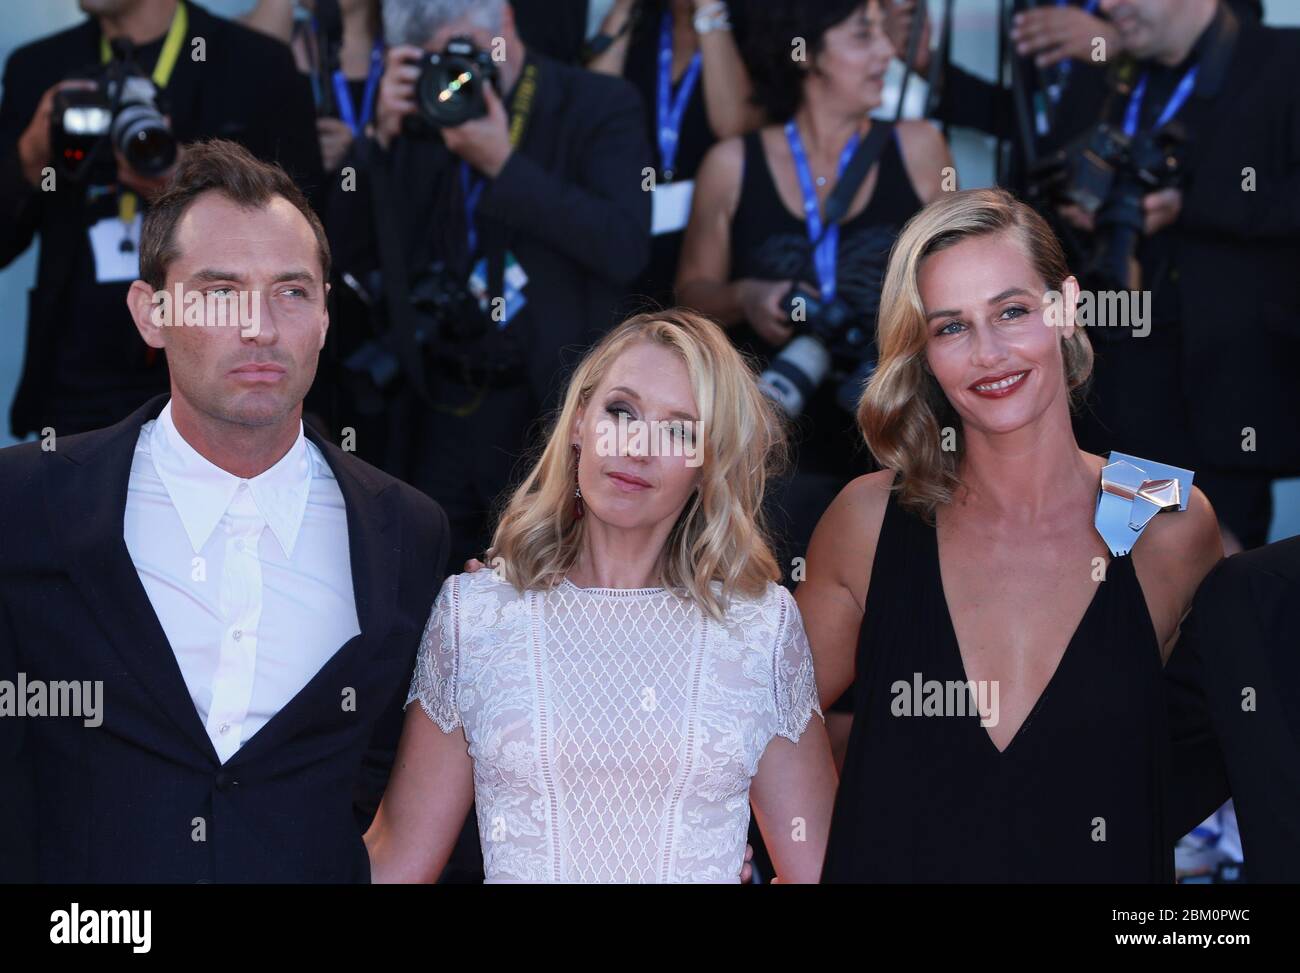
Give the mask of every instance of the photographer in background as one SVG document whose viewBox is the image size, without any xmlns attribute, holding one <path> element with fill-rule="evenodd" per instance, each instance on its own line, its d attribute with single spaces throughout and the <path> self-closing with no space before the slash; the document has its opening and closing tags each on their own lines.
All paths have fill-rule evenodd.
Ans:
<svg viewBox="0 0 1300 973">
<path fill-rule="evenodd" d="M 282 44 L 211 14 L 188 0 L 79 0 L 87 22 L 15 50 L 6 63 L 0 107 L 0 267 L 19 257 L 38 233 L 41 239 L 36 283 L 30 295 L 25 363 L 11 414 L 12 433 L 19 437 L 51 427 L 60 435 L 111 425 L 169 386 L 165 358 L 140 343 L 124 300 L 129 284 L 137 277 L 140 213 L 165 184 L 188 141 L 216 136 L 237 140 L 263 159 L 279 162 L 305 188 L 314 188 L 321 172 L 309 90 Z M 110 116 L 114 124 L 102 134 L 76 134 L 76 125 L 99 125 Z"/>
<path fill-rule="evenodd" d="M 752 86 L 738 46 L 744 31 L 744 4 L 735 0 L 616 0 L 590 47 L 593 55 L 586 65 L 592 70 L 625 77 L 638 88 L 645 106 L 648 136 L 655 149 L 656 187 L 653 197 L 653 244 L 649 267 L 634 289 L 659 305 L 672 305 L 674 284 L 697 171 L 707 150 L 720 139 L 735 137 L 756 129 L 764 122 L 763 111 L 752 101 Z"/>
<path fill-rule="evenodd" d="M 358 139 L 350 156 L 359 167 L 356 192 L 336 189 L 330 210 L 340 264 L 371 297 L 378 321 L 374 340 L 350 359 L 357 379 L 370 382 L 390 421 L 386 468 L 437 498 L 450 515 L 453 565 L 483 551 L 490 508 L 508 484 L 534 419 L 553 405 L 565 365 L 616 320 L 628 286 L 648 259 L 651 200 L 641 184 L 652 160 L 637 92 L 626 82 L 571 67 L 524 49 L 506 0 L 389 0 L 384 4 L 385 34 L 390 46 L 376 114 L 376 139 Z"/>
<path fill-rule="evenodd" d="M 1150 292 L 1149 333 L 1129 327 L 1093 327 L 1096 364 L 1089 405 L 1080 416 L 1080 444 L 1095 452 L 1117 449 L 1140 456 L 1158 455 L 1197 471 L 1197 481 L 1219 514 L 1227 551 L 1264 544 L 1271 516 L 1271 480 L 1300 473 L 1300 439 L 1294 431 L 1300 400 L 1300 109 L 1293 68 L 1300 58 L 1300 32 L 1266 28 L 1215 0 L 1101 0 L 1101 9 L 1119 28 L 1127 51 L 1137 59 L 1136 82 L 1107 120 L 1131 145 L 1106 161 L 1116 172 L 1102 205 L 1091 211 L 1078 205 L 1064 208 L 1074 225 L 1090 230 L 1102 287 L 1129 272 L 1119 287 Z"/>
</svg>

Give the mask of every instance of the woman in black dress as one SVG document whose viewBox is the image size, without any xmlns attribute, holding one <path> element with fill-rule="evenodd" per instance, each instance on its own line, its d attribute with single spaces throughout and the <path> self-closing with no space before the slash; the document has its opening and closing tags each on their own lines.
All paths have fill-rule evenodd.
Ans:
<svg viewBox="0 0 1300 973">
<path fill-rule="evenodd" d="M 1213 510 L 1198 489 L 1181 493 L 1182 511 L 1160 513 L 1121 547 L 1107 544 L 1094 523 L 1104 458 L 1079 450 L 1070 427 L 1071 397 L 1086 382 L 1093 358 L 1087 338 L 1073 323 L 1079 289 L 1050 230 L 1036 213 L 1000 189 L 951 194 L 910 221 L 895 246 L 885 283 L 879 329 L 880 367 L 859 404 L 858 423 L 884 470 L 855 479 L 838 497 L 818 524 L 797 598 L 807 623 L 823 704 L 858 677 L 854 718 L 823 872 L 825 881 L 944 882 L 1172 882 L 1172 837 L 1163 826 L 1169 750 L 1161 672 L 1198 583 L 1222 554 Z"/>
</svg>

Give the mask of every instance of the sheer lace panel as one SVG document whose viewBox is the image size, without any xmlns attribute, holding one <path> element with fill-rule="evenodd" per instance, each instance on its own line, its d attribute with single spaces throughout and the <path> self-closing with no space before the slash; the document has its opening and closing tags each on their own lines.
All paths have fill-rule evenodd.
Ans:
<svg viewBox="0 0 1300 973">
<path fill-rule="evenodd" d="M 772 583 L 758 598 L 735 598 L 722 624 L 710 619 L 693 604 L 664 589 L 583 589 L 566 582 L 551 591 L 520 593 L 488 570 L 449 579 L 435 601 L 409 694 L 446 733 L 463 724 L 474 766 L 477 813 L 488 881 L 634 882 L 737 882 L 749 819 L 748 788 L 765 748 L 777 734 L 796 741 L 818 707 L 811 657 L 795 603 L 786 590 Z"/>
</svg>

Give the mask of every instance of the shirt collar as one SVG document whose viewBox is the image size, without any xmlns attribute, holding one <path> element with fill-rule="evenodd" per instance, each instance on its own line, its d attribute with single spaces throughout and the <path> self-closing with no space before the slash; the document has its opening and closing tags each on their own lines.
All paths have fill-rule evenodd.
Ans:
<svg viewBox="0 0 1300 973">
<path fill-rule="evenodd" d="M 175 427 L 170 400 L 162 410 L 150 433 L 150 451 L 155 469 L 181 519 L 194 552 L 201 550 L 228 509 L 241 483 L 247 483 L 256 507 L 278 541 L 286 556 L 291 558 L 304 516 L 315 466 L 300 421 L 297 438 L 283 457 L 267 470 L 250 479 L 240 478 L 213 464 L 190 445 Z"/>
</svg>

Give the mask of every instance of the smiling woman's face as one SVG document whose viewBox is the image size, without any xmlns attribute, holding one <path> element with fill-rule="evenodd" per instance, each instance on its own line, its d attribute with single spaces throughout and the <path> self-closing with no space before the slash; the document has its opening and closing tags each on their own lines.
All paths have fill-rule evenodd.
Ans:
<svg viewBox="0 0 1300 973">
<path fill-rule="evenodd" d="M 1069 411 L 1062 340 L 1072 332 L 1073 324 L 1053 324 L 1044 298 L 1047 288 L 1014 231 L 970 238 L 926 258 L 919 269 L 917 283 L 926 316 L 926 361 L 966 428 L 997 434 L 1010 433 L 1035 421 L 1061 400 Z M 1068 289 L 1064 305 L 1073 307 Z"/>
<path fill-rule="evenodd" d="M 673 348 L 639 340 L 625 349 L 611 364 L 578 417 L 572 440 L 580 445 L 579 484 L 588 514 L 611 526 L 629 529 L 648 528 L 665 521 L 675 522 L 701 477 L 701 467 L 692 461 L 704 444 L 698 432 L 699 410 L 685 362 Z"/>
</svg>

